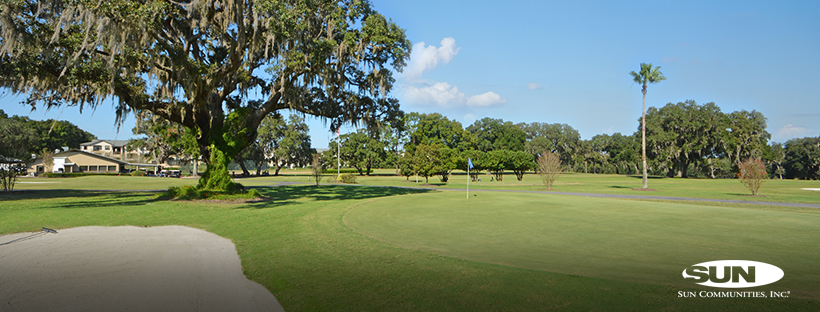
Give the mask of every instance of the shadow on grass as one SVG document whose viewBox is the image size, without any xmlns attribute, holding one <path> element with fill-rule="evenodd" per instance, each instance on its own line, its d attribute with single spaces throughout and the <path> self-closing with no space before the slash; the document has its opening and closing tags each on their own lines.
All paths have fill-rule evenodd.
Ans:
<svg viewBox="0 0 820 312">
<path fill-rule="evenodd" d="M 650 175 L 646 178 L 651 179 L 664 179 L 667 177 L 663 176 L 654 176 Z M 628 177 L 640 179 L 642 179 L 642 175 L 628 175 Z"/>
<path fill-rule="evenodd" d="M 302 184 L 300 185 L 287 185 L 255 189 L 271 199 L 263 202 L 249 204 L 241 207 L 237 207 L 237 209 L 260 209 L 269 208 L 287 205 L 295 203 L 297 200 L 306 198 L 318 201 L 351 200 L 364 199 L 431 192 L 431 190 L 389 187 L 368 186 L 330 185 L 323 185 L 319 186 Z"/>
<path fill-rule="evenodd" d="M 635 187 L 619 186 L 608 186 L 611 188 L 626 189 L 631 189 Z"/>
<path fill-rule="evenodd" d="M 77 190 L 26 190 L 24 191 L 17 191 L 10 193 L 0 193 L 0 201 L 9 202 L 19 200 L 56 199 L 74 199 L 70 201 L 56 201 L 42 208 L 83 208 L 100 207 L 124 205 L 144 205 L 149 203 L 158 201 L 154 195 L 155 193 L 135 191 L 99 191 Z"/>
</svg>

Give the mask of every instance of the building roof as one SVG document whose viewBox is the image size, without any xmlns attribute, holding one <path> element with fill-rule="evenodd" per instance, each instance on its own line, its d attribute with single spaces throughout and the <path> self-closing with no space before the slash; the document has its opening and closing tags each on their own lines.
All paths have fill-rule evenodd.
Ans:
<svg viewBox="0 0 820 312">
<path fill-rule="evenodd" d="M 96 145 L 99 143 L 104 142 L 116 147 L 122 147 L 127 145 L 129 141 L 127 140 L 107 140 L 97 139 L 90 142 L 81 143 L 80 146 L 83 146 Z"/>
<path fill-rule="evenodd" d="M 72 149 L 70 150 L 54 154 L 53 157 L 63 157 L 60 155 L 62 155 L 73 152 L 81 153 L 85 155 L 94 157 L 117 163 L 123 165 L 128 165 L 129 163 L 114 158 L 108 157 L 93 153 L 88 152 L 77 149 Z M 39 157 L 32 162 L 34 163 L 41 162 L 43 157 Z"/>
</svg>

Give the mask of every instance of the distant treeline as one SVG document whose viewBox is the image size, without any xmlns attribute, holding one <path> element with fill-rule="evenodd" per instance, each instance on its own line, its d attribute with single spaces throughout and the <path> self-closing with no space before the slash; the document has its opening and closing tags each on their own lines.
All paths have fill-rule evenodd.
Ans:
<svg viewBox="0 0 820 312">
<path fill-rule="evenodd" d="M 495 173 L 498 179 L 503 179 L 503 171 L 514 171 L 520 179 L 520 172 L 535 170 L 535 160 L 545 152 L 556 153 L 560 157 L 564 171 L 615 174 L 638 174 L 641 169 L 641 145 L 640 118 L 636 133 L 626 135 L 618 133 L 597 135 L 589 140 L 582 140 L 578 131 L 566 124 L 528 123 L 515 124 L 501 119 L 483 118 L 464 129 L 459 122 L 436 113 L 428 114 L 408 113 L 399 121 L 379 129 L 361 129 L 354 133 L 342 135 L 340 154 L 343 164 L 356 168 L 360 174 L 366 174 L 373 168 L 395 168 L 398 174 L 408 176 L 417 174 L 424 177 L 440 176 L 441 181 L 446 181 L 453 170 L 467 170 L 467 158 L 472 159 L 473 171 L 487 171 Z M 670 104 L 660 108 L 650 107 L 647 111 L 647 151 L 649 174 L 664 176 L 715 178 L 736 178 L 738 163 L 749 158 L 758 158 L 766 162 L 771 178 L 820 179 L 820 138 L 810 137 L 790 140 L 784 144 L 770 141 L 771 135 L 766 130 L 766 119 L 761 112 L 742 110 L 724 114 L 714 102 L 700 105 L 693 100 Z M 334 139 L 323 156 L 327 160 L 336 158 L 338 142 Z"/>
<path fill-rule="evenodd" d="M 56 121 L 51 119 L 43 121 L 32 120 L 24 116 L 8 116 L 4 111 L 0 109 L 0 156 L 10 157 L 26 161 L 30 160 L 32 154 L 38 154 L 45 149 L 52 152 L 63 147 L 76 148 L 82 143 L 94 140 L 95 136 L 88 132 L 67 121 Z"/>
</svg>

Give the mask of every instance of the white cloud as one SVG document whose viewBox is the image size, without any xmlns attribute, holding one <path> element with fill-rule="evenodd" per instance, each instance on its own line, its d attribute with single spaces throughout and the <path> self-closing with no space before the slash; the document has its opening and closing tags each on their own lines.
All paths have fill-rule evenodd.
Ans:
<svg viewBox="0 0 820 312">
<path fill-rule="evenodd" d="M 539 89 L 543 89 L 543 88 L 540 84 L 532 82 L 527 84 L 527 88 L 533 90 Z"/>
<path fill-rule="evenodd" d="M 458 88 L 445 82 L 438 82 L 431 86 L 419 88 L 412 86 L 405 87 L 405 94 L 410 102 L 424 104 L 436 104 L 440 106 L 446 106 L 450 107 L 466 105 L 472 107 L 486 107 L 500 105 L 506 103 L 507 99 L 503 98 L 499 95 L 493 92 L 488 92 L 478 95 L 468 96 L 458 90 Z"/>
<path fill-rule="evenodd" d="M 425 42 L 420 42 L 413 45 L 410 60 L 404 73 L 404 76 L 411 79 L 420 77 L 425 70 L 433 70 L 440 62 L 443 64 L 449 63 L 456 54 L 460 51 L 460 47 L 456 47 L 455 39 L 451 37 L 446 37 L 441 42 L 441 46 L 437 48 L 434 46 L 425 46 Z"/>
<path fill-rule="evenodd" d="M 781 140 L 786 140 L 794 138 L 805 137 L 809 136 L 815 133 L 815 130 L 797 126 L 791 125 L 793 124 L 788 124 L 777 131 L 776 137 Z"/>
<path fill-rule="evenodd" d="M 487 92 L 482 94 L 469 97 L 466 102 L 467 106 L 476 107 L 486 107 L 504 104 L 507 102 L 507 99 L 503 98 L 499 95 L 493 92 Z"/>
</svg>

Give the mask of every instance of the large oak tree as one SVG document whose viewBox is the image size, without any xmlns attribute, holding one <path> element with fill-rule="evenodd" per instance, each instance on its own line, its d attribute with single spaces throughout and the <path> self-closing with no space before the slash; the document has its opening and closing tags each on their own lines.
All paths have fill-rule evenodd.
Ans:
<svg viewBox="0 0 820 312">
<path fill-rule="evenodd" d="M 113 99 L 119 122 L 131 111 L 149 111 L 155 115 L 197 130 L 200 150 L 210 167 L 199 183 L 204 188 L 231 188 L 226 172 L 227 162 L 256 138 L 258 125 L 270 113 L 284 109 L 327 118 L 334 130 L 345 122 L 363 122 L 369 125 L 401 115 L 397 100 L 388 97 L 394 80 L 388 67 L 401 71 L 409 54 L 411 45 L 401 28 L 373 10 L 369 2 L 358 0 L 238 0 L 224 1 L 202 0 L 102 0 L 8 0 L 0 4 L 0 86 L 16 93 L 26 93 L 30 105 L 96 107 L 106 99 Z"/>
</svg>

